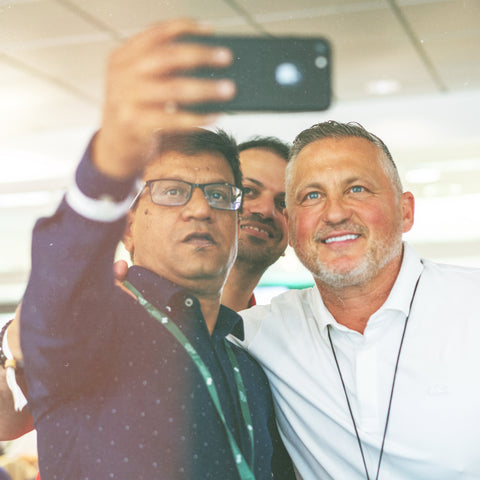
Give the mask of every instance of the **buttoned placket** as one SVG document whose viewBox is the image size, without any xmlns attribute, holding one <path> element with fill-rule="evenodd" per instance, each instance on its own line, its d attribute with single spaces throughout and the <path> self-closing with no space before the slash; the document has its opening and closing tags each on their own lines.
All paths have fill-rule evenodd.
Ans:
<svg viewBox="0 0 480 480">
<path fill-rule="evenodd" d="M 405 314 L 397 310 L 393 319 L 391 310 L 383 310 L 375 313 L 370 319 L 363 335 L 337 324 L 332 330 L 332 337 L 337 353 L 340 353 L 339 363 L 349 394 L 349 398 L 357 427 L 362 442 L 369 472 L 376 467 L 378 460 L 378 450 L 381 445 L 385 424 L 396 358 L 404 324 Z M 345 415 L 348 416 L 348 409 L 345 404 Z"/>
<path fill-rule="evenodd" d="M 240 419 L 242 418 L 240 406 L 238 402 L 238 394 L 236 389 L 232 371 L 228 370 L 226 366 L 231 364 L 228 360 L 224 345 L 226 332 L 220 332 L 215 328 L 214 331 L 210 336 L 210 343 L 212 347 L 212 352 L 215 357 L 217 365 L 224 379 L 225 385 L 228 385 L 228 390 L 223 392 L 220 389 L 219 394 L 221 398 L 228 394 L 229 401 L 233 407 L 234 414 L 233 419 L 234 425 L 231 425 L 230 420 L 231 416 L 227 415 L 227 420 L 231 430 L 243 454 L 248 462 L 250 461 L 249 440 L 247 433 L 243 431 L 244 427 Z M 188 310 L 195 306 L 193 298 L 186 296 L 183 301 Z M 221 407 L 226 408 L 226 404 L 224 400 Z M 208 330 L 205 323 L 205 331 Z M 210 368 L 214 368 L 213 365 L 210 364 Z"/>
</svg>

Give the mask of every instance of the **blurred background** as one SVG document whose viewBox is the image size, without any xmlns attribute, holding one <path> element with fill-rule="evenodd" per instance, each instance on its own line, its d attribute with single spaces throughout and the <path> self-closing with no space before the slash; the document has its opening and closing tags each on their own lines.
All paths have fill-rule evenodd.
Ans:
<svg viewBox="0 0 480 480">
<path fill-rule="evenodd" d="M 276 114 L 236 114 L 222 116 L 218 123 L 241 141 L 255 135 L 275 135 L 288 142 L 302 129 L 323 120 L 357 121 L 381 137 L 389 147 L 398 165 L 405 187 L 416 194 L 416 225 L 406 237 L 423 256 L 450 263 L 480 266 L 480 92 L 480 1 L 474 0 L 183 0 L 0 0 L 0 316 L 10 316 L 23 293 L 30 266 L 30 235 L 35 218 L 52 212 L 70 181 L 75 167 L 90 137 L 99 125 L 104 67 L 108 52 L 124 39 L 154 22 L 181 16 L 192 17 L 210 22 L 219 33 L 266 35 L 307 35 L 324 36 L 330 41 L 333 52 L 333 101 L 330 109 L 323 112 Z M 264 275 L 256 295 L 260 304 L 280 289 L 310 285 L 312 279 L 290 252 Z M 28 479 L 32 471 L 18 469 L 35 461 L 34 435 L 4 446 L 16 460 L 4 459 L 16 480 Z"/>
<path fill-rule="evenodd" d="M 0 0 L 0 259 L 0 314 L 9 315 L 22 295 L 30 266 L 30 239 L 32 224 L 37 217 L 51 212 L 69 183 L 75 166 L 88 140 L 99 124 L 104 67 L 108 52 L 123 40 L 153 22 L 180 16 L 192 17 L 209 21 L 219 33 L 267 35 L 320 35 L 329 39 L 333 52 L 333 100 L 331 108 L 325 112 L 276 114 L 226 114 L 218 122 L 241 142 L 254 134 L 275 135 L 289 142 L 302 129 L 322 120 L 358 121 L 382 138 L 390 148 L 397 163 L 406 188 L 412 190 L 417 198 L 416 225 L 407 237 L 421 254 L 441 261 L 480 266 L 480 222 L 477 214 L 480 204 L 480 1 L 474 0 L 230 0 Z M 262 286 L 303 286 L 313 283 L 290 251 L 263 277 Z"/>
</svg>

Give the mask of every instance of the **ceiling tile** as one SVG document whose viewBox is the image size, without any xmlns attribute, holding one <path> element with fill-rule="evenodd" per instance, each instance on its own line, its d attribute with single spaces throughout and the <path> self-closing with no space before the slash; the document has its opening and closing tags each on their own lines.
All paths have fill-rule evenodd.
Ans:
<svg viewBox="0 0 480 480">
<path fill-rule="evenodd" d="M 380 80 L 393 80 L 399 83 L 401 90 L 397 93 L 410 94 L 428 92 L 436 88 L 434 83 L 413 46 L 393 14 L 389 9 L 382 8 L 357 11 L 348 15 L 332 13 L 328 15 L 298 20 L 294 22 L 282 21 L 263 24 L 273 34 L 287 33 L 303 35 L 324 35 L 331 43 L 333 55 L 333 89 L 337 100 L 346 100 L 365 97 L 368 93 L 366 87 L 369 82 Z"/>
<path fill-rule="evenodd" d="M 241 6 L 251 14 L 255 15 L 257 19 L 263 19 L 272 18 L 278 16 L 289 17 L 295 21 L 300 18 L 305 18 L 309 16 L 325 16 L 339 14 L 348 14 L 361 11 L 366 11 L 388 9 L 388 3 L 384 0 L 323 0 L 319 1 L 305 0 L 297 0 L 293 2 L 290 0 L 276 0 L 273 9 L 271 0 L 242 0 Z"/>
<path fill-rule="evenodd" d="M 52 0 L 41 0 L 43 1 L 10 2 L 6 5 L 0 6 L 0 51 L 11 52 L 20 49 L 32 48 L 37 44 L 64 42 L 66 38 L 94 34 L 98 32 L 97 28 L 83 18 L 75 14 L 59 2 Z"/>
<path fill-rule="evenodd" d="M 414 31 L 421 46 L 448 90 L 464 90 L 480 88 L 480 2 L 476 1 L 452 0 L 435 2 L 403 5 L 401 10 Z"/>
<path fill-rule="evenodd" d="M 15 58 L 24 65 L 44 74 L 53 80 L 72 87 L 85 95 L 86 99 L 91 99 L 92 102 L 99 102 L 103 95 L 103 81 L 106 62 L 109 53 L 117 44 L 110 40 L 99 40 L 99 41 L 76 44 L 62 45 L 43 48 L 37 48 L 15 52 Z"/>
<path fill-rule="evenodd" d="M 2 116 L 0 134 L 0 139 L 18 135 L 25 135 L 29 132 L 34 132 L 95 123 L 98 121 L 98 107 L 86 102 L 70 92 L 43 80 L 19 74 L 15 83 L 11 83 L 7 89 L 0 89 L 0 102 L 2 106 Z M 0 76 L 6 69 L 0 65 Z"/>
<path fill-rule="evenodd" d="M 227 3 L 221 0 L 209 0 L 207 9 L 205 3 L 195 0 L 172 1 L 168 0 L 142 0 L 141 2 L 129 0 L 70 0 L 75 6 L 93 16 L 106 25 L 128 35 L 151 24 L 173 18 L 184 17 L 207 19 L 213 23 L 218 19 L 225 17 L 237 17 L 238 15 Z"/>
</svg>

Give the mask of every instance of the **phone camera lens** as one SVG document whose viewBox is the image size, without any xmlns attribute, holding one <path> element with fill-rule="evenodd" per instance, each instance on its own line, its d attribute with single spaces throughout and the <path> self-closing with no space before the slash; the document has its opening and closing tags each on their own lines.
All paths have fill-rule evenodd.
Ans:
<svg viewBox="0 0 480 480">
<path fill-rule="evenodd" d="M 315 66 L 320 69 L 322 69 L 326 67 L 328 63 L 328 61 L 326 57 L 324 56 L 317 56 L 315 60 Z"/>
</svg>

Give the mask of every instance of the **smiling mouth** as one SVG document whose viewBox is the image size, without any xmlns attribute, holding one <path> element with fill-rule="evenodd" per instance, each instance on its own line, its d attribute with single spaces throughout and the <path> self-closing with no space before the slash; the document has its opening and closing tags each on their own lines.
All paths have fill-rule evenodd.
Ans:
<svg viewBox="0 0 480 480">
<path fill-rule="evenodd" d="M 357 234 L 344 234 L 346 235 L 341 235 L 333 237 L 330 237 L 324 240 L 323 239 L 321 243 L 328 244 L 336 242 L 340 242 L 357 239 L 361 235 Z"/>
<path fill-rule="evenodd" d="M 271 231 L 263 228 L 259 226 L 249 225 L 251 224 L 244 224 L 246 225 L 241 225 L 240 228 L 242 230 L 250 230 L 256 232 L 269 238 L 273 238 L 273 235 Z"/>
</svg>

